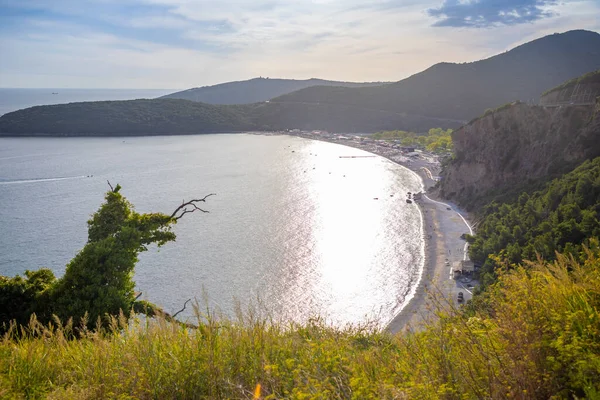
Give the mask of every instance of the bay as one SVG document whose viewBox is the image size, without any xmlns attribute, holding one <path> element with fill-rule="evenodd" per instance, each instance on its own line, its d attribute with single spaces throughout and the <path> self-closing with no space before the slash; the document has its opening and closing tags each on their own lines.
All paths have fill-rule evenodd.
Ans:
<svg viewBox="0 0 600 400">
<path fill-rule="evenodd" d="M 99 206 L 108 187 L 107 181 L 123 186 L 122 192 L 140 212 L 171 212 L 183 201 L 213 193 L 204 207 L 211 213 L 186 215 L 174 228 L 178 241 L 142 254 L 135 273 L 135 281 L 144 298 L 174 313 L 189 298 L 196 298 L 204 306 L 233 317 L 239 304 L 243 310 L 252 303 L 273 318 L 301 322 L 317 315 L 336 325 L 373 321 L 382 326 L 397 313 L 417 280 L 423 265 L 422 223 L 418 207 L 405 203 L 406 193 L 421 191 L 421 181 L 414 173 L 381 157 L 345 158 L 370 154 L 354 148 L 287 136 L 262 136 L 246 134 L 119 138 L 1 138 L 0 144 L 0 274 L 11 276 L 44 266 L 61 276 L 67 263 L 86 242 L 86 221 Z M 189 308 L 182 316 L 191 317 Z"/>
</svg>

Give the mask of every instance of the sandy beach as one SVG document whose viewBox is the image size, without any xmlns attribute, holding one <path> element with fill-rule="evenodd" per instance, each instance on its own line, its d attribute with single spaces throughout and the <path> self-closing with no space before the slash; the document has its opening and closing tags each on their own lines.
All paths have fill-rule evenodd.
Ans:
<svg viewBox="0 0 600 400">
<path fill-rule="evenodd" d="M 373 143 L 362 143 L 345 139 L 337 140 L 335 135 L 323 137 L 300 133 L 294 135 L 316 140 L 322 140 L 361 149 L 386 158 L 415 172 L 421 177 L 425 191 L 420 200 L 415 201 L 421 211 L 423 219 L 425 251 L 424 268 L 419 282 L 411 293 L 412 297 L 402 309 L 386 326 L 386 330 L 392 333 L 404 331 L 419 330 L 425 321 L 435 317 L 435 310 L 440 307 L 445 309 L 459 305 L 457 298 L 459 292 L 463 293 L 465 302 L 472 298 L 472 285 L 477 282 L 466 282 L 453 279 L 451 268 L 454 262 L 467 259 L 466 241 L 460 238 L 465 233 L 473 233 L 468 222 L 468 215 L 453 204 L 437 198 L 434 192 L 430 193 L 436 182 L 434 178 L 440 171 L 440 165 L 426 154 L 417 158 L 407 159 L 399 150 Z"/>
<path fill-rule="evenodd" d="M 421 208 L 424 223 L 425 241 L 425 258 L 424 269 L 419 283 L 415 289 L 414 296 L 395 318 L 387 325 L 387 330 L 393 333 L 405 330 L 418 330 L 423 322 L 435 316 L 436 307 L 446 308 L 458 305 L 457 296 L 459 292 L 463 292 L 465 301 L 471 299 L 471 289 L 461 281 L 453 279 L 451 269 L 454 262 L 463 260 L 465 256 L 465 241 L 460 238 L 465 233 L 469 233 L 469 229 L 454 206 L 439 201 L 426 195 L 418 203 Z"/>
</svg>

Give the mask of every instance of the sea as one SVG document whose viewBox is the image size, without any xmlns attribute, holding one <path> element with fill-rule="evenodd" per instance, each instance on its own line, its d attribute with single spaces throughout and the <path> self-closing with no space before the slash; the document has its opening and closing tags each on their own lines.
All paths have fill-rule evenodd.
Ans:
<svg viewBox="0 0 600 400">
<path fill-rule="evenodd" d="M 17 88 L 0 88 L 0 116 L 7 113 L 21 109 L 42 105 L 59 104 L 86 101 L 125 100 L 129 100 L 145 98 L 154 98 L 178 91 L 175 89 L 65 89 L 51 88 L 45 89 L 33 88 L 29 89 Z"/>
<path fill-rule="evenodd" d="M 173 227 L 178 239 L 160 248 L 153 246 L 140 255 L 133 279 L 142 298 L 162 306 L 168 313 L 180 310 L 187 299 L 193 299 L 204 313 L 208 311 L 235 319 L 241 315 L 256 315 L 280 321 L 301 323 L 315 317 L 337 326 L 370 324 L 382 328 L 395 316 L 410 297 L 422 273 L 424 258 L 422 218 L 418 207 L 405 201 L 408 192 L 422 191 L 422 180 L 413 172 L 386 159 L 354 148 L 284 135 L 222 134 L 214 135 L 104 138 L 0 138 L 0 275 L 12 276 L 45 266 L 61 277 L 67 264 L 87 242 L 87 220 L 98 209 L 110 185 L 121 184 L 121 193 L 141 212 L 171 212 L 184 201 L 214 193 L 203 206 L 209 213 L 188 214 Z M 179 317 L 194 318 L 190 305 Z"/>
</svg>

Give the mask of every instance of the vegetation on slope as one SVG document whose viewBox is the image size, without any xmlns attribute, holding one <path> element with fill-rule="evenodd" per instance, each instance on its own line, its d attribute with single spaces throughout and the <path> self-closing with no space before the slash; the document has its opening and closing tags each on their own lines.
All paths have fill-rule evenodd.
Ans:
<svg viewBox="0 0 600 400">
<path fill-rule="evenodd" d="M 567 81 L 559 85 L 544 92 L 542 96 L 574 86 L 578 84 L 600 83 L 600 68 L 599 70 L 593 71 Z"/>
<path fill-rule="evenodd" d="M 424 135 L 411 132 L 397 130 L 378 132 L 372 136 L 373 139 L 393 141 L 399 141 L 402 146 L 418 146 L 431 152 L 443 154 L 446 153 L 451 152 L 453 148 L 452 138 L 451 137 L 452 129 L 445 130 L 441 128 L 432 128 Z"/>
<path fill-rule="evenodd" d="M 9 113 L 0 117 L 0 133 L 16 135 L 33 135 L 40 134 L 61 136 L 66 135 L 91 136 L 168 135 L 244 131 L 254 127 L 234 109 L 226 106 L 216 106 L 188 101 L 171 99 L 159 99 L 151 100 L 141 99 L 128 101 L 108 101 L 73 103 L 34 107 Z"/>
<path fill-rule="evenodd" d="M 497 254 L 507 258 L 511 263 L 520 263 L 524 260 L 534 260 L 538 256 L 548 260 L 554 259 L 557 251 L 578 258 L 581 252 L 582 245 L 586 244 L 591 237 L 600 237 L 600 157 L 585 162 L 573 171 L 548 183 L 544 189 L 529 194 L 524 191 L 515 202 L 500 204 L 493 202 L 483 210 L 483 219 L 478 223 L 476 236 L 468 238 L 471 244 L 469 252 L 471 259 L 484 265 L 484 274 L 488 274 L 488 279 L 492 280 L 496 265 L 495 258 L 489 256 Z"/>
<path fill-rule="evenodd" d="M 34 107 L 9 113 L 0 117 L 0 135 L 107 136 L 174 135 L 250 131 L 273 131 L 291 129 L 320 129 L 335 132 L 370 132 L 404 126 L 414 130 L 422 130 L 441 124 L 454 127 L 458 124 L 433 118 L 428 118 L 342 105 L 259 103 L 246 105 L 218 106 L 184 100 L 168 99 L 89 102 Z"/>
<path fill-rule="evenodd" d="M 43 326 L 34 319 L 20 333 L 14 328 L 0 339 L 0 398 L 100 399 L 105 398 L 134 399 L 272 399 L 283 398 L 306 399 L 399 399 L 525 398 L 532 399 L 597 397 L 600 393 L 600 251 L 596 240 L 579 263 L 565 256 L 552 263 L 538 262 L 500 274 L 498 282 L 488 289 L 489 308 L 469 314 L 461 312 L 440 313 L 440 317 L 420 332 L 395 336 L 361 327 L 336 329 L 314 320 L 305 325 L 275 323 L 247 315 L 234 321 L 197 312 L 198 329 L 194 330 L 162 320 L 128 323 L 125 318 L 113 318 L 105 330 L 81 330 L 75 335 L 72 324 Z"/>
</svg>

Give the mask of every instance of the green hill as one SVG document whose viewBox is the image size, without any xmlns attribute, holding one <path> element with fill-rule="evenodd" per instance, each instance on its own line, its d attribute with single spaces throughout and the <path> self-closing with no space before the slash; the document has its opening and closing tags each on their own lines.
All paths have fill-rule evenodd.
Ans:
<svg viewBox="0 0 600 400">
<path fill-rule="evenodd" d="M 235 109 L 227 106 L 217 106 L 183 100 L 168 99 L 143 100 L 86 102 L 33 107 L 6 114 L 0 117 L 0 134 L 9 134 L 17 136 L 36 135 L 53 135 L 57 136 L 68 135 L 80 136 L 161 135 L 188 134 L 244 131 L 254 129 L 253 125 Z"/>
</svg>

